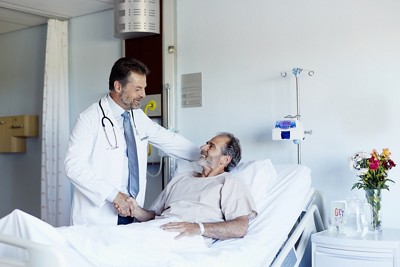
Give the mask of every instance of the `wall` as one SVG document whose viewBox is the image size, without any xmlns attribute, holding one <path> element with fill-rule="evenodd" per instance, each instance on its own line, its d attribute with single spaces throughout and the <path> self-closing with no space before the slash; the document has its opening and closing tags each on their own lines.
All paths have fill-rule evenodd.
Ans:
<svg viewBox="0 0 400 267">
<path fill-rule="evenodd" d="M 39 115 L 39 120 L 41 121 L 43 89 L 46 28 L 44 25 L 27 29 L 0 35 L 0 116 L 21 115 Z M 27 138 L 27 152 L 14 154 L 12 153 L 0 153 L 0 218 L 17 208 L 38 216 L 40 215 L 40 184 L 41 162 L 41 129 L 38 138 Z"/>
<path fill-rule="evenodd" d="M 290 142 L 271 141 L 271 130 L 275 121 L 289 114 L 296 115 L 295 77 L 289 72 L 296 67 L 315 71 L 314 76 L 310 77 L 304 71 L 300 76 L 300 113 L 306 129 L 314 131 L 302 144 L 302 162 L 311 168 L 315 187 L 325 192 L 327 202 L 357 195 L 363 198 L 363 192 L 351 191 L 352 184 L 358 179 L 348 166 L 348 157 L 359 150 L 390 148 L 395 162 L 400 163 L 400 150 L 398 139 L 400 126 L 397 122 L 399 110 L 399 87 L 397 79 L 400 66 L 400 37 L 398 33 L 400 1 L 394 0 L 317 1 L 257 0 L 246 2 L 235 0 L 212 1 L 177 0 L 177 54 L 178 82 L 181 74 L 203 72 L 203 106 L 199 108 L 180 108 L 180 85 L 177 86 L 177 130 L 201 145 L 218 131 L 231 131 L 241 139 L 244 152 L 244 160 L 264 158 L 271 158 L 274 163 L 297 163 L 296 146 Z M 397 181 L 383 195 L 383 227 L 399 227 L 400 214 L 395 211 L 400 200 L 400 165 L 390 172 L 390 177 Z M 290 74 L 285 79 L 280 76 L 281 71 L 286 71 Z"/>
</svg>

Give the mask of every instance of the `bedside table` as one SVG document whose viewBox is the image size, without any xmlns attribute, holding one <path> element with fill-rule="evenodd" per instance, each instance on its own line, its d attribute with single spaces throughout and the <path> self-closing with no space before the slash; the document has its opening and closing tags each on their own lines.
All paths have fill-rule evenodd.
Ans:
<svg viewBox="0 0 400 267">
<path fill-rule="evenodd" d="M 312 235 L 311 239 L 312 243 L 312 266 L 315 267 L 356 267 L 360 266 L 365 267 L 400 267 L 400 229 L 383 229 L 381 233 L 369 233 L 363 237 L 350 237 L 342 235 L 336 235 L 336 233 L 327 230 Z"/>
</svg>

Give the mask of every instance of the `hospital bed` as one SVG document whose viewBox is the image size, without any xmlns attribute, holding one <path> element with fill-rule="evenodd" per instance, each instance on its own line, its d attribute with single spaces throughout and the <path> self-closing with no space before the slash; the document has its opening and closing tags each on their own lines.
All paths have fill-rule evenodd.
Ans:
<svg viewBox="0 0 400 267">
<path fill-rule="evenodd" d="M 155 247 L 152 251 L 145 251 L 145 242 L 141 239 L 140 250 L 132 249 L 127 257 L 118 245 L 118 240 L 99 240 L 96 231 L 101 233 L 106 232 L 103 237 L 111 236 L 104 227 L 93 226 L 89 228 L 82 228 L 85 233 L 92 232 L 95 246 L 79 239 L 82 234 L 74 227 L 55 228 L 47 225 L 41 226 L 34 233 L 39 231 L 42 237 L 45 233 L 57 235 L 60 229 L 63 236 L 71 230 L 75 231 L 76 243 L 72 237 L 66 243 L 71 244 L 66 248 L 60 243 L 53 244 L 38 238 L 34 241 L 30 240 L 23 236 L 10 235 L 0 231 L 0 257 L 0 266 L 28 266 L 32 267 L 63 266 L 199 266 L 252 266 L 256 267 L 267 266 L 311 266 L 310 236 L 314 233 L 326 229 L 326 220 L 323 195 L 311 186 L 311 172 L 308 167 L 301 165 L 273 165 L 270 160 L 258 160 L 241 163 L 232 173 L 244 182 L 251 192 L 256 202 L 259 215 L 250 223 L 247 235 L 243 238 L 218 241 L 214 243 L 209 247 L 203 248 L 189 245 L 189 238 L 177 248 L 168 250 Z M 25 250 L 16 254 L 15 258 L 2 254 L 1 246 L 25 248 Z M 36 223 L 38 219 L 29 217 L 26 226 Z M 161 242 L 165 245 L 172 244 L 160 240 L 156 245 Z M 129 239 L 129 233 L 123 233 L 124 237 Z M 129 226 L 117 228 L 127 230 Z M 119 226 L 108 226 L 115 228 Z"/>
</svg>

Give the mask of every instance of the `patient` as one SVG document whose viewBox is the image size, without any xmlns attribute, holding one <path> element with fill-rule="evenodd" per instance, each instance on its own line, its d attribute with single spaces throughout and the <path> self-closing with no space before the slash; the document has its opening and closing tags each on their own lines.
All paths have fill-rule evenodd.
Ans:
<svg viewBox="0 0 400 267">
<path fill-rule="evenodd" d="M 145 223 L 136 223 L 127 225 L 111 226 L 76 225 L 56 228 L 37 218 L 18 210 L 0 219 L 0 233 L 17 237 L 52 246 L 61 252 L 68 263 L 66 266 L 144 266 L 151 259 L 152 266 L 170 266 L 165 263 L 171 260 L 171 255 L 175 255 L 174 261 L 185 261 L 185 257 L 178 257 L 180 251 L 199 251 L 206 248 L 215 239 L 241 238 L 247 234 L 249 220 L 257 215 L 254 203 L 246 188 L 238 179 L 227 173 L 238 164 L 241 158 L 241 150 L 239 140 L 230 133 L 220 133 L 201 147 L 201 155 L 198 163 L 202 168 L 202 172 L 195 175 L 191 173 L 176 175 L 154 203 L 149 210 L 142 209 L 132 197 L 128 199 L 137 220 Z M 0 244 L 0 256 L 20 256 L 20 251 Z"/>
<path fill-rule="evenodd" d="M 234 168 L 239 162 L 241 158 L 241 147 L 238 139 L 232 133 L 220 133 L 201 147 L 201 155 L 198 163 L 202 168 L 202 173 L 187 173 L 175 176 L 148 210 L 139 207 L 134 198 L 129 198 L 132 208 L 134 217 L 141 222 L 159 218 L 172 217 L 180 219 L 184 222 L 172 222 L 162 225 L 161 228 L 170 232 L 178 232 L 177 239 L 186 236 L 202 235 L 214 239 L 225 239 L 243 237 L 247 232 L 249 220 L 256 216 L 254 201 L 249 195 L 246 188 L 236 179 L 232 178 L 227 172 Z"/>
</svg>

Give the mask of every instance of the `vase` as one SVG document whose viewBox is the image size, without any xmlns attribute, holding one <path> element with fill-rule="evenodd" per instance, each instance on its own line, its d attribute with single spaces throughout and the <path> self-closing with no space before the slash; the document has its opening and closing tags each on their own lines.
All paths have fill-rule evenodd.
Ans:
<svg viewBox="0 0 400 267">
<path fill-rule="evenodd" d="M 366 195 L 366 199 L 370 207 L 371 218 L 370 219 L 369 226 L 369 230 L 375 232 L 381 232 L 382 230 L 381 211 L 380 213 L 381 207 L 381 189 L 365 189 Z"/>
</svg>

